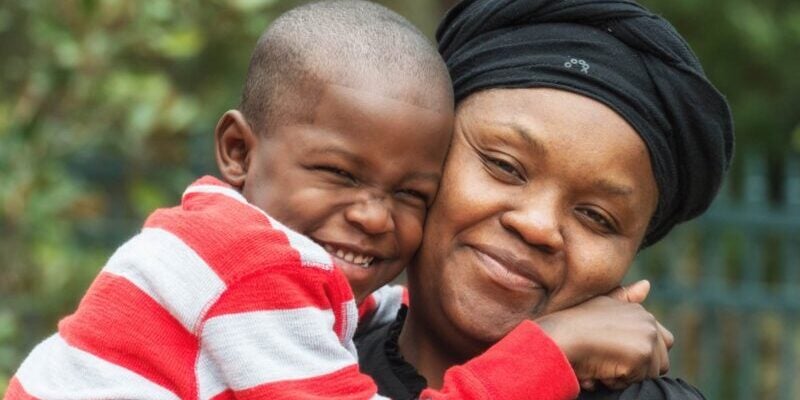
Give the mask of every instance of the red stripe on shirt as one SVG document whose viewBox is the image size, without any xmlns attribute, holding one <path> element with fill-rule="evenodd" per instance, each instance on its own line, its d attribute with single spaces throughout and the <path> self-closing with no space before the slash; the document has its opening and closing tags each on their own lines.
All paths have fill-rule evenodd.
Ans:
<svg viewBox="0 0 800 400">
<path fill-rule="evenodd" d="M 206 185 L 217 186 L 225 188 L 232 188 L 231 186 L 215 177 L 207 175 L 198 179 L 189 186 L 193 186 Z"/>
<path fill-rule="evenodd" d="M 358 305 L 358 309 L 359 321 L 363 320 L 368 317 L 372 315 L 377 309 L 377 303 L 374 297 L 375 296 L 371 294 L 365 298 L 362 303 Z"/>
<path fill-rule="evenodd" d="M 330 285 L 326 294 L 329 298 L 334 300 L 339 306 L 333 308 L 335 319 L 333 329 L 342 342 L 346 341 L 345 335 L 347 331 L 347 326 L 348 320 L 345 307 L 345 303 L 354 299 L 354 295 L 347 279 L 344 274 L 338 269 L 334 269 L 329 273 L 330 281 Z"/>
<path fill-rule="evenodd" d="M 156 211 L 145 223 L 146 227 L 161 228 L 173 233 L 194 250 L 217 274 L 226 284 L 230 284 L 259 269 L 272 266 L 279 262 L 283 265 L 293 264 L 301 266 L 300 253 L 290 245 L 285 234 L 271 227 L 267 217 L 251 207 L 240 203 L 236 200 L 220 194 L 204 194 L 192 197 L 191 204 L 197 204 L 201 199 L 215 205 L 203 205 L 201 211 L 194 212 L 178 207 Z"/>
<path fill-rule="evenodd" d="M 10 381 L 6 392 L 3 400 L 39 400 L 26 392 L 16 377 L 12 377 Z"/>
<path fill-rule="evenodd" d="M 228 389 L 211 398 L 211 400 L 235 400 L 236 398 L 233 391 L 229 389 Z"/>
<path fill-rule="evenodd" d="M 76 313 L 59 322 L 59 333 L 69 344 L 136 373 L 145 378 L 174 392 L 182 398 L 195 398 L 197 394 L 194 366 L 199 347 L 197 338 L 190 333 L 156 301 L 125 278 L 101 272 L 83 299 Z"/>
<path fill-rule="evenodd" d="M 229 288 L 206 314 L 204 319 L 208 319 L 222 315 L 253 311 L 283 310 L 310 307 L 326 310 L 331 309 L 332 298 L 338 300 L 340 296 L 331 297 L 331 271 L 306 268 L 299 268 L 296 264 L 286 266 L 277 266 L 254 273 Z"/>
<path fill-rule="evenodd" d="M 311 400 L 325 400 L 333 398 L 340 400 L 361 400 L 370 398 L 377 393 L 377 388 L 370 378 L 360 373 L 357 364 L 329 374 L 306 379 L 277 382 L 266 384 L 240 391 L 235 392 L 235 398 L 239 400 L 247 400 L 268 399 L 277 400 L 281 399 L 292 400 L 298 399 Z"/>
</svg>

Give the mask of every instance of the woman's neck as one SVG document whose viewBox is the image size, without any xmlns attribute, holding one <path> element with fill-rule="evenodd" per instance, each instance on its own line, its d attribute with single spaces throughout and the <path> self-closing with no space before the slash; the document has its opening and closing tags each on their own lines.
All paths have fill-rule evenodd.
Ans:
<svg viewBox="0 0 800 400">
<path fill-rule="evenodd" d="M 405 360 L 416 368 L 420 375 L 427 379 L 428 387 L 439 389 L 443 386 L 444 375 L 447 369 L 455 365 L 461 364 L 465 361 L 445 351 L 447 347 L 436 338 L 432 327 L 425 323 L 420 314 L 410 309 L 408 315 L 401 331 L 398 343 L 400 352 Z"/>
</svg>

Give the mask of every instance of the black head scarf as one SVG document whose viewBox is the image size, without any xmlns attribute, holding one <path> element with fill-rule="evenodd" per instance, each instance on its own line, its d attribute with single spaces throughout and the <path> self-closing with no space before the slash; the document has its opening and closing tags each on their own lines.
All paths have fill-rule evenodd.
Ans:
<svg viewBox="0 0 800 400">
<path fill-rule="evenodd" d="M 487 89 L 544 87 L 559 88 L 591 97 L 614 109 L 638 132 L 649 150 L 652 168 L 659 191 L 658 206 L 642 245 L 647 246 L 659 240 L 677 224 L 698 216 L 709 207 L 730 165 L 734 141 L 731 115 L 727 102 L 707 79 L 698 60 L 688 45 L 669 23 L 632 1 L 620 0 L 465 0 L 449 11 L 436 32 L 440 51 L 452 76 L 457 103 L 476 92 Z"/>
</svg>

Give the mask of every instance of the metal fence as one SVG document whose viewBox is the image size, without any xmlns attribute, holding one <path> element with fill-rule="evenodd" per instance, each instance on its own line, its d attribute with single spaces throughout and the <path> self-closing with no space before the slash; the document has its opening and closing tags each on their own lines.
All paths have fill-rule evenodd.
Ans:
<svg viewBox="0 0 800 400">
<path fill-rule="evenodd" d="M 698 220 L 678 229 L 663 242 L 642 252 L 632 273 L 633 278 L 646 277 L 653 282 L 653 290 L 647 304 L 676 335 L 676 344 L 671 353 L 672 369 L 670 375 L 684 377 L 699 388 L 710 399 L 800 399 L 800 159 L 794 158 L 785 163 L 785 167 L 768 169 L 764 158 L 747 159 L 707 214 Z"/>
</svg>

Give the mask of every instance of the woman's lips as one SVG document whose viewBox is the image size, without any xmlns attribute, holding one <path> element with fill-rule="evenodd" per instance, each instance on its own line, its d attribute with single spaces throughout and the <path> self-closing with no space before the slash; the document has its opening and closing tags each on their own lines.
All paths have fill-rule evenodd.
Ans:
<svg viewBox="0 0 800 400">
<path fill-rule="evenodd" d="M 494 254 L 490 251 L 483 250 L 476 248 L 472 248 L 477 257 L 481 267 L 489 278 L 497 284 L 507 289 L 514 291 L 521 291 L 542 290 L 543 288 L 539 282 L 531 277 L 523 275 L 524 271 L 520 271 L 518 266 L 514 265 L 510 260 L 503 260 L 502 255 Z"/>
</svg>

